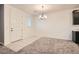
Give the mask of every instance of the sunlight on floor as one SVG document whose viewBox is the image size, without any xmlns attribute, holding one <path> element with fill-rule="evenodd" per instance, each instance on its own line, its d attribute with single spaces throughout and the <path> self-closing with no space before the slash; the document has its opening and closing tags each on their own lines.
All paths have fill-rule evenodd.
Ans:
<svg viewBox="0 0 79 59">
<path fill-rule="evenodd" d="M 20 50 L 24 47 L 32 43 L 41 37 L 33 36 L 35 37 L 31 37 L 23 40 L 17 41 L 7 45 L 7 47 L 14 51 L 14 52 L 18 52 Z M 30 40 L 27 40 L 28 39 Z"/>
</svg>

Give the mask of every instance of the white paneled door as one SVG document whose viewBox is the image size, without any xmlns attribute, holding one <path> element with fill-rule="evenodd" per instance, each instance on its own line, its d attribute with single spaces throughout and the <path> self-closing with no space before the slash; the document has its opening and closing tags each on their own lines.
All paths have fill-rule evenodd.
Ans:
<svg viewBox="0 0 79 59">
<path fill-rule="evenodd" d="M 22 39 L 22 34 L 23 36 L 22 31 L 23 27 L 21 26 L 23 26 L 22 21 L 22 15 L 20 11 L 16 9 L 13 8 L 11 11 L 11 15 L 9 16 L 11 16 L 10 25 L 10 34 L 11 42 L 12 42 Z"/>
</svg>

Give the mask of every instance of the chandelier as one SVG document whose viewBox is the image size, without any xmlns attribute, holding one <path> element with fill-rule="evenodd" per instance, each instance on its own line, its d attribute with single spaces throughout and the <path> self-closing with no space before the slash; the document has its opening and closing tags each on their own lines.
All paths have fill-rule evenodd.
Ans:
<svg viewBox="0 0 79 59">
<path fill-rule="evenodd" d="M 44 12 L 46 11 L 43 11 L 45 7 L 44 6 L 43 4 L 41 7 L 42 8 L 41 13 L 39 17 L 40 20 L 46 20 L 47 18 L 47 17 Z"/>
</svg>

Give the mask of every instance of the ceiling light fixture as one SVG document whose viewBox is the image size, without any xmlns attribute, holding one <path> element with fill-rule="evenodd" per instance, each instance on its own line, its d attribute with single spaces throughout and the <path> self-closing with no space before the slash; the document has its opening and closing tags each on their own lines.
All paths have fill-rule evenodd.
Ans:
<svg viewBox="0 0 79 59">
<path fill-rule="evenodd" d="M 45 8 L 43 4 L 41 7 L 42 8 L 41 13 L 41 15 L 39 17 L 40 20 L 46 20 L 47 18 L 47 17 L 44 12 L 45 12 L 44 9 Z"/>
</svg>

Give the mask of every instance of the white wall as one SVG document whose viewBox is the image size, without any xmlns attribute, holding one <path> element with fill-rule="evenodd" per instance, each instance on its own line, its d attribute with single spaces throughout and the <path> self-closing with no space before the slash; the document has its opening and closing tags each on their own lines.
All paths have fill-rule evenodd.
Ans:
<svg viewBox="0 0 79 59">
<path fill-rule="evenodd" d="M 71 9 L 67 10 L 63 10 L 58 12 L 54 12 L 53 14 L 53 12 L 49 14 L 47 14 L 47 18 L 48 16 L 47 20 L 42 21 L 40 20 L 36 17 L 36 27 L 38 36 L 49 37 L 53 38 L 62 39 L 71 40 L 72 38 L 72 30 L 74 30 L 78 29 L 79 31 L 79 26 L 73 26 L 72 23 L 72 10 L 74 9 Z"/>
<path fill-rule="evenodd" d="M 4 41 L 4 45 L 10 44 L 12 42 L 20 39 L 24 39 L 28 41 L 30 40 L 28 38 L 33 36 L 34 34 L 34 30 L 33 32 L 34 27 L 33 26 L 33 22 L 31 27 L 28 26 L 28 22 L 29 18 L 31 19 L 33 18 L 26 13 L 21 10 L 9 5 L 5 5 L 4 8 L 4 35 L 5 33 Z M 13 33 L 10 31 L 12 26 L 16 26 L 14 27 L 14 31 L 16 32 Z M 14 24 L 10 22 L 14 22 L 15 20 L 15 23 Z M 15 35 L 18 33 L 18 36 Z M 16 28 L 19 30 L 15 30 Z M 14 18 L 13 19 L 13 17 L 14 17 Z M 27 44 L 27 43 L 26 42 L 26 44 Z"/>
<path fill-rule="evenodd" d="M 47 20 L 42 21 L 38 19 L 39 18 L 35 16 L 31 16 L 21 10 L 9 5 L 5 5 L 4 8 L 5 8 L 4 13 L 4 29 L 5 33 L 4 31 L 5 36 L 4 45 L 10 44 L 11 42 L 11 35 L 10 37 L 11 33 L 10 31 L 11 25 L 10 21 L 15 19 L 11 18 L 12 16 L 13 18 L 12 14 L 13 12 L 15 17 L 16 13 L 18 17 L 14 18 L 17 19 L 18 19 L 19 25 L 22 30 L 21 32 L 19 29 L 20 34 L 22 35 L 23 33 L 23 38 L 21 39 L 24 39 L 30 42 L 31 41 L 34 41 L 32 40 L 33 39 L 29 40 L 29 38 L 35 36 L 48 37 L 62 39 L 71 40 L 72 38 L 71 39 L 72 34 L 72 30 L 79 30 L 79 26 L 72 26 L 72 10 L 74 9 L 67 10 L 63 10 L 58 12 L 54 12 L 53 14 L 53 12 L 49 14 L 47 14 L 47 18 L 48 16 Z M 32 23 L 30 24 L 33 26 L 30 26 L 28 20 L 29 22 L 29 18 L 30 19 Z M 24 24 L 19 23 L 21 22 Z M 19 37 L 21 37 L 20 35 Z"/>
</svg>

